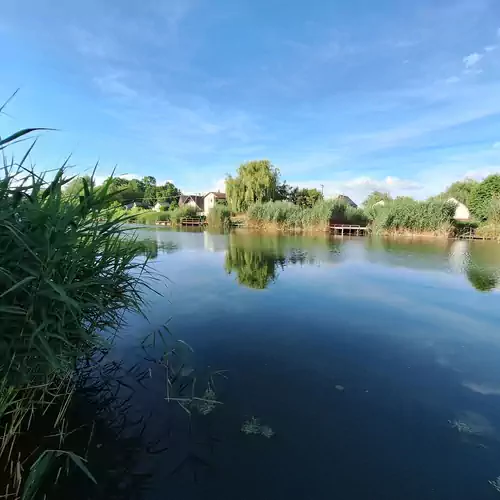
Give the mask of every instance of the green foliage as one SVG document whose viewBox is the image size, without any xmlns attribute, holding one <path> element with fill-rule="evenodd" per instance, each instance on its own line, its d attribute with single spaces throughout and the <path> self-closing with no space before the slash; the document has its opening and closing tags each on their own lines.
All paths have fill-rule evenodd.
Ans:
<svg viewBox="0 0 500 500">
<path fill-rule="evenodd" d="M 235 272 L 237 275 L 239 283 L 251 288 L 260 289 L 265 289 L 269 284 L 277 278 L 276 257 L 265 253 L 261 251 L 252 251 L 236 246 L 230 245 L 226 254 L 225 261 L 225 269 L 228 274 Z"/>
<path fill-rule="evenodd" d="M 170 204 L 169 207 L 172 209 L 178 207 L 179 198 L 181 194 L 181 192 L 172 182 L 168 182 L 161 186 L 156 187 L 156 196 L 158 202 L 166 202 Z"/>
<path fill-rule="evenodd" d="M 228 207 L 223 205 L 217 205 L 209 210 L 207 217 L 207 223 L 209 227 L 218 228 L 229 228 L 231 225 L 231 213 Z"/>
<path fill-rule="evenodd" d="M 475 265 L 470 265 L 467 269 L 466 273 L 469 280 L 472 285 L 478 290 L 484 292 L 490 291 L 496 287 L 499 281 L 499 279 L 495 272 Z"/>
<path fill-rule="evenodd" d="M 56 412 L 52 427 L 55 433 L 64 433 L 64 416 L 72 391 L 72 377 L 78 360 L 89 355 L 104 340 L 100 332 L 113 331 L 120 325 L 125 310 L 139 311 L 142 304 L 140 289 L 145 285 L 143 274 L 147 260 L 136 258 L 142 251 L 134 238 L 127 238 L 127 231 L 123 224 L 128 221 L 127 216 L 117 214 L 111 191 L 112 178 L 96 189 L 92 180 L 81 178 L 81 187 L 72 194 L 63 190 L 69 183 L 62 168 L 49 183 L 40 176 L 26 170 L 22 160 L 18 171 L 7 170 L 0 184 L 0 317 L 2 327 L 2 347 L 0 351 L 0 431 L 2 435 L 0 459 L 4 460 L 14 443 L 29 427 L 36 415 L 50 407 L 61 408 Z M 38 465 L 32 470 L 38 478 L 48 461 L 44 450 L 38 449 L 26 463 L 29 471 L 30 462 Z M 71 460 L 81 467 L 78 456 L 71 456 Z M 25 478 L 15 476 L 18 486 Z"/>
<path fill-rule="evenodd" d="M 252 161 L 242 164 L 238 169 L 236 177 L 228 176 L 226 179 L 226 192 L 229 208 L 235 212 L 243 212 L 251 205 L 257 202 L 264 202 L 277 199 L 278 195 L 279 174 L 279 170 L 273 166 L 269 160 L 260 160 L 256 161 Z"/>
<path fill-rule="evenodd" d="M 500 196 L 500 175 L 497 174 L 489 176 L 476 186 L 472 192 L 470 198 L 470 208 L 473 214 L 481 220 L 486 220 L 488 217 L 491 205 L 491 200 L 495 197 Z"/>
<path fill-rule="evenodd" d="M 295 203 L 301 207 L 312 208 L 318 201 L 323 200 L 323 196 L 321 192 L 315 188 L 308 189 L 306 188 L 297 190 L 294 194 L 295 198 Z"/>
<path fill-rule="evenodd" d="M 72 180 L 66 185 L 64 187 L 64 193 L 66 196 L 73 197 L 80 195 L 84 189 L 84 179 L 89 185 L 93 183 L 93 181 L 90 176 L 78 176 Z"/>
<path fill-rule="evenodd" d="M 112 194 L 111 199 L 123 205 L 135 202 L 143 203 L 147 206 L 153 207 L 157 201 L 170 203 L 170 207 L 176 207 L 181 193 L 179 189 L 169 182 L 162 186 L 157 186 L 155 177 L 150 176 L 146 176 L 141 180 L 134 179 L 130 180 L 118 177 L 109 178 L 110 182 L 109 193 Z"/>
<path fill-rule="evenodd" d="M 256 203 L 248 209 L 248 218 L 254 223 L 261 224 L 272 223 L 283 229 L 312 229 L 318 227 L 324 227 L 332 220 L 338 223 L 355 224 L 364 224 L 367 220 L 362 210 L 354 208 L 338 200 L 324 200 L 318 202 L 310 208 L 306 208 L 287 202 L 282 201 L 261 203 Z"/>
<path fill-rule="evenodd" d="M 368 195 L 368 196 L 362 204 L 366 211 L 367 210 L 371 209 L 375 204 L 381 201 L 384 201 L 384 203 L 389 202 L 392 200 L 391 195 L 390 197 L 389 193 L 378 191 L 373 191 L 373 192 Z"/>
<path fill-rule="evenodd" d="M 152 176 L 146 176 L 142 179 L 142 183 L 144 186 L 144 192 L 143 201 L 145 205 L 151 206 L 155 206 L 157 199 L 157 193 L 156 178 Z"/>
<path fill-rule="evenodd" d="M 479 184 L 477 181 L 471 179 L 467 179 L 463 181 L 459 181 L 455 182 L 448 187 L 441 197 L 445 199 L 454 198 L 468 207 L 469 207 L 473 193 L 477 188 Z"/>
<path fill-rule="evenodd" d="M 277 186 L 277 191 L 276 196 L 276 200 L 284 201 L 288 201 L 295 204 L 297 203 L 297 194 L 299 191 L 299 187 L 293 187 L 289 185 L 285 181 Z"/>
<path fill-rule="evenodd" d="M 437 232 L 445 234 L 449 234 L 453 229 L 454 225 L 454 217 L 455 208 L 453 204 L 440 201 L 418 201 L 403 198 L 392 201 L 377 209 L 375 216 L 372 222 L 372 226 L 375 232 Z"/>
<path fill-rule="evenodd" d="M 196 208 L 189 206 L 184 205 L 168 212 L 171 221 L 175 224 L 179 224 L 182 218 L 192 218 L 197 217 L 197 212 Z"/>
</svg>

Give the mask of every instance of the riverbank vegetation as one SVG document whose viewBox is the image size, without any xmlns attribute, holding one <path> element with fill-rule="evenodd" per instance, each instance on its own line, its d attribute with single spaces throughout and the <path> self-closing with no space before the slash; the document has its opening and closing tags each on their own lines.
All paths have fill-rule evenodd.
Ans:
<svg viewBox="0 0 500 500">
<path fill-rule="evenodd" d="M 392 234 L 415 233 L 442 236 L 449 236 L 453 234 L 455 226 L 454 221 L 455 205 L 451 203 L 440 201 L 417 201 L 412 199 L 402 198 L 401 199 L 387 200 L 383 205 L 379 205 L 367 210 L 367 215 L 370 221 L 372 232 L 379 234 Z"/>
<path fill-rule="evenodd" d="M 368 221 L 362 210 L 352 207 L 338 200 L 322 200 L 317 202 L 311 207 L 303 207 L 287 201 L 281 201 L 259 202 L 250 206 L 247 213 L 250 226 L 267 229 L 300 230 L 325 230 L 331 220 L 339 221 L 339 223 L 364 225 Z"/>
<path fill-rule="evenodd" d="M 93 183 L 84 178 L 77 193 L 64 191 L 72 181 L 61 168 L 50 182 L 24 166 L 33 145 L 18 165 L 12 160 L 0 182 L 0 319 L 2 326 L 2 347 L 0 351 L 0 462 L 3 494 L 11 498 L 34 498 L 43 480 L 64 473 L 70 463 L 93 479 L 83 460 L 64 446 L 67 433 L 66 412 L 70 404 L 75 385 L 74 375 L 77 364 L 85 360 L 91 362 L 94 352 L 105 344 L 103 333 L 113 334 L 120 325 L 125 311 L 140 311 L 142 306 L 141 289 L 146 286 L 147 258 L 137 258 L 143 252 L 139 243 L 123 227 L 129 216 L 117 215 L 112 206 L 114 195 L 110 178 L 98 190 Z M 24 439 L 43 414 L 50 417 L 51 438 Z M 6 156 L 8 146 L 31 132 L 24 130 L 0 141 L 0 148 Z"/>
</svg>

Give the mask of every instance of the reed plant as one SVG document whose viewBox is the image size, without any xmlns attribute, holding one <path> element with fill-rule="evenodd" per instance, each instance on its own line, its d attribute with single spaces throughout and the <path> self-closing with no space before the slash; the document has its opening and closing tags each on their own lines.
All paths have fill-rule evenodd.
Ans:
<svg viewBox="0 0 500 500">
<path fill-rule="evenodd" d="M 387 202 L 382 206 L 376 207 L 371 214 L 372 219 L 371 224 L 372 228 L 375 233 L 426 233 L 437 234 L 447 236 L 453 233 L 455 228 L 454 221 L 455 206 L 451 203 L 440 201 L 420 201 L 404 198 Z"/>
<path fill-rule="evenodd" d="M 364 224 L 367 220 L 362 210 L 350 206 L 338 200 L 321 200 L 311 207 L 301 207 L 292 203 L 284 201 L 280 201 L 261 203 L 256 203 L 249 207 L 247 215 L 251 223 L 259 225 L 273 224 L 279 228 L 287 230 L 300 229 L 324 229 L 332 219 L 339 223 L 354 224 Z"/>
<path fill-rule="evenodd" d="M 228 229 L 231 225 L 231 212 L 227 206 L 221 205 L 217 205 L 209 210 L 207 217 L 207 223 L 210 228 L 224 229 Z"/>
<path fill-rule="evenodd" d="M 64 449 L 65 429 L 65 414 L 73 394 L 75 369 L 80 359 L 90 357 L 93 351 L 104 342 L 103 332 L 115 332 L 122 322 L 124 311 L 140 311 L 143 304 L 141 290 L 146 286 L 147 258 L 138 258 L 141 249 L 124 224 L 129 221 L 128 215 L 119 215 L 111 208 L 110 181 L 98 188 L 83 178 L 83 192 L 74 196 L 67 196 L 63 189 L 72 179 L 67 177 L 65 167 L 60 168 L 50 181 L 25 165 L 34 145 L 32 145 L 19 163 L 6 160 L 6 148 L 36 130 L 27 128 L 0 141 L 0 145 L 4 158 L 4 174 L 0 181 L 0 382 L 0 476 L 4 494 L 12 498 L 34 498 L 46 471 L 54 461 L 63 460 L 70 462 L 92 477 L 81 458 Z M 19 450 L 16 444 L 19 437 L 25 435 L 38 415 L 49 411 L 54 415 L 52 431 L 60 436 L 58 449 L 43 449 L 35 439 L 32 449 Z"/>
</svg>

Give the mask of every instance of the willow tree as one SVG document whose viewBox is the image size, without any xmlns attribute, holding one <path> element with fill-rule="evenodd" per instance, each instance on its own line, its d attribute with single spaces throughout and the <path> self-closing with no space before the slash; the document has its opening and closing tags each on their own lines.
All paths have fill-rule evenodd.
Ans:
<svg viewBox="0 0 500 500">
<path fill-rule="evenodd" d="M 279 171 L 269 160 L 258 160 L 244 163 L 239 168 L 235 177 L 228 175 L 226 179 L 226 195 L 230 209 L 236 212 L 244 212 L 252 203 L 270 201 L 276 199 L 278 195 Z"/>
</svg>

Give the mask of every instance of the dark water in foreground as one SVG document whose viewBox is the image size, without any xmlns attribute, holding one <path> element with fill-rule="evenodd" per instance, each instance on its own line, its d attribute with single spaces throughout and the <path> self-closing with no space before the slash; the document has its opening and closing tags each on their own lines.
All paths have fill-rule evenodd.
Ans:
<svg viewBox="0 0 500 500">
<path fill-rule="evenodd" d="M 131 398 L 129 414 L 144 417 L 143 437 L 151 443 L 137 456 L 133 471 L 150 474 L 140 498 L 227 499 L 500 499 L 500 493 L 488 482 L 500 476 L 500 245 L 492 243 L 439 241 L 416 243 L 361 239 L 343 240 L 295 236 L 222 235 L 143 229 L 140 233 L 158 252 L 152 266 L 170 280 L 154 284 L 164 295 L 149 294 L 148 319 L 133 317 L 112 354 L 138 372 L 146 369 Z M 191 418 L 176 402 L 167 403 L 164 367 L 152 364 L 145 357 L 157 358 L 164 349 L 159 341 L 145 351 L 139 347 L 141 339 L 167 322 L 172 337 L 186 341 L 195 350 L 183 364 L 184 376 L 195 366 L 200 371 L 227 370 L 227 380 L 214 374 L 217 398 L 224 403 L 205 416 L 193 411 Z M 253 416 L 274 430 L 272 438 L 242 433 L 242 424 Z"/>
</svg>

